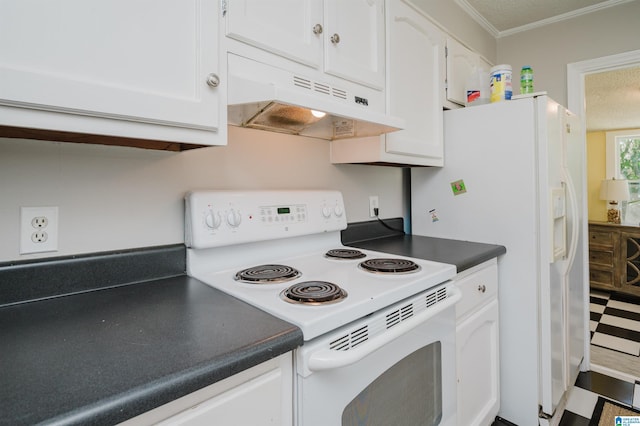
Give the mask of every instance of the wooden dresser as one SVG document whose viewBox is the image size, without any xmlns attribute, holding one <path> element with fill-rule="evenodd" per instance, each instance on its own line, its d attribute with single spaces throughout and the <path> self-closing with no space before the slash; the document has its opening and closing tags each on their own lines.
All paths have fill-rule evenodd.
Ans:
<svg viewBox="0 0 640 426">
<path fill-rule="evenodd" d="M 611 224 L 604 222 L 589 222 L 589 271 L 591 288 L 619 292 L 640 296 L 640 227 Z"/>
</svg>

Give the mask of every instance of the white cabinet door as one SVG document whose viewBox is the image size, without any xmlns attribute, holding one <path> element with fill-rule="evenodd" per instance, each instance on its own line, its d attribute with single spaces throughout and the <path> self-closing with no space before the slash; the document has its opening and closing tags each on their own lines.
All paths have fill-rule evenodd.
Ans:
<svg viewBox="0 0 640 426">
<path fill-rule="evenodd" d="M 123 422 L 120 426 L 160 425 L 165 426 L 205 426 L 214 425 L 235 426 L 258 425 L 291 426 L 293 422 L 293 368 L 292 353 L 290 352 L 269 360 L 208 386 Z"/>
<path fill-rule="evenodd" d="M 457 370 L 458 426 L 483 426 L 490 425 L 498 413 L 500 404 L 499 377 L 499 320 L 497 259 L 490 260 L 460 273 L 453 280 L 462 293 L 462 299 L 456 306 L 456 364 Z"/>
<path fill-rule="evenodd" d="M 0 0 L 0 106 L 18 107 L 28 110 L 52 112 L 79 117 L 98 117 L 123 122 L 160 125 L 204 131 L 215 131 L 225 124 L 222 119 L 220 88 L 206 83 L 220 73 L 218 54 L 218 2 L 214 0 L 180 0 L 87 2 L 80 0 L 61 0 L 54 2 Z M 25 127 L 40 128 L 40 122 L 20 122 Z M 65 128 L 59 130 L 78 131 L 87 129 Z M 16 125 L 1 119 L 0 124 Z M 154 135 L 162 141 L 162 131 Z M 121 136 L 138 136 L 122 132 Z M 93 131 L 102 132 L 98 126 Z"/>
<path fill-rule="evenodd" d="M 458 405 L 457 416 L 458 424 L 466 426 L 483 426 L 492 424 L 498 411 L 499 403 L 499 386 L 498 305 L 498 300 L 493 300 L 457 326 L 456 332 L 457 346 L 457 371 L 458 377 L 457 390 Z"/>
<path fill-rule="evenodd" d="M 467 48 L 460 43 L 453 39 L 447 38 L 446 42 L 447 48 L 446 70 L 447 80 L 446 99 L 460 105 L 465 105 L 466 97 L 466 89 L 467 82 L 477 68 L 482 69 L 488 75 L 491 65 L 476 53 Z M 489 83 L 487 79 L 487 88 Z"/>
<path fill-rule="evenodd" d="M 384 28 L 384 0 L 278 0 L 274 1 L 254 0 L 234 0 L 226 2 L 226 35 L 230 38 L 309 66 L 317 70 L 344 79 L 380 90 L 384 88 L 385 33 Z"/>
<path fill-rule="evenodd" d="M 231 38 L 247 43 L 295 61 L 317 68 L 321 67 L 322 57 L 322 40 L 324 36 L 322 9 L 322 0 L 279 0 L 275 1 L 253 0 L 233 0 L 227 2 L 226 35 Z"/>
<path fill-rule="evenodd" d="M 386 77 L 387 113 L 405 120 L 405 129 L 377 137 L 332 141 L 331 154 L 331 163 L 353 163 L 392 164 L 418 166 L 444 166 L 443 114 L 443 100 L 445 73 L 445 39 L 443 33 L 421 13 L 404 0 L 387 0 L 385 13 L 387 37 L 386 52 Z"/>
<path fill-rule="evenodd" d="M 406 119 L 406 129 L 386 135 L 386 149 L 389 153 L 423 157 L 422 165 L 443 166 L 443 114 L 440 94 L 442 89 L 444 70 L 444 39 L 442 33 L 422 15 L 400 0 L 390 0 L 388 4 L 387 17 L 389 36 L 387 70 L 389 74 L 387 88 L 389 107 L 388 114 Z"/>
<path fill-rule="evenodd" d="M 384 89 L 385 42 L 384 5 L 384 0 L 325 0 L 325 40 L 324 44 L 325 56 L 325 62 L 324 69 L 327 73 L 378 89 Z"/>
<path fill-rule="evenodd" d="M 291 413 L 284 413 L 282 409 L 282 402 L 280 398 L 282 391 L 282 375 L 280 370 L 274 370 L 247 382 L 158 424 L 160 426 L 198 426 L 221 425 L 229 426 L 262 425 L 268 425 L 279 426 L 291 424 Z"/>
</svg>

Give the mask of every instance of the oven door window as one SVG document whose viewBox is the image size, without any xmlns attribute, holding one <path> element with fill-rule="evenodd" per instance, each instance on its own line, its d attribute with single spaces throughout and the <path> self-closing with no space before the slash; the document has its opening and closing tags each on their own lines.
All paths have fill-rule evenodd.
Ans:
<svg viewBox="0 0 640 426">
<path fill-rule="evenodd" d="M 371 383 L 348 404 L 342 413 L 342 426 L 356 426 L 365 424 L 369 426 L 385 426 L 392 425 L 397 426 L 434 425 L 439 424 L 442 418 L 442 378 L 441 343 L 437 341 L 414 352 L 391 367 Z"/>
</svg>

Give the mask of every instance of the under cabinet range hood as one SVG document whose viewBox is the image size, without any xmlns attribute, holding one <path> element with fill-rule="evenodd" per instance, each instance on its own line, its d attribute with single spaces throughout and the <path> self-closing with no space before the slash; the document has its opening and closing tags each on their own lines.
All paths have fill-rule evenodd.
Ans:
<svg viewBox="0 0 640 426">
<path fill-rule="evenodd" d="M 382 106 L 380 92 L 364 87 L 361 93 L 353 93 L 348 89 L 335 87 L 291 72 L 233 54 L 228 54 L 228 124 L 237 126 L 330 140 L 370 136 L 375 136 L 399 130 L 404 127 L 404 120 L 387 115 L 372 108 L 371 99 L 377 95 L 376 101 Z"/>
</svg>

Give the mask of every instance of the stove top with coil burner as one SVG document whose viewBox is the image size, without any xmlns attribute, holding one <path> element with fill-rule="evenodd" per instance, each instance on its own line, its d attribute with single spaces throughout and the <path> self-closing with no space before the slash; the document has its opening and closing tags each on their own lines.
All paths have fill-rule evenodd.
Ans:
<svg viewBox="0 0 640 426">
<path fill-rule="evenodd" d="M 282 299 L 288 302 L 293 303 L 316 305 L 322 305 L 339 302 L 345 299 L 348 295 L 344 290 L 337 285 L 333 283 L 321 281 L 304 281 L 287 288 L 281 292 Z"/>
<path fill-rule="evenodd" d="M 301 272 L 295 269 L 285 265 L 273 264 L 267 264 L 265 265 L 260 265 L 241 270 L 235 274 L 234 279 L 241 282 L 257 284 L 266 284 L 286 282 L 298 278 L 301 274 Z"/>
<path fill-rule="evenodd" d="M 420 266 L 414 261 L 402 258 L 375 258 L 371 259 L 368 259 L 358 264 L 359 267 L 364 270 L 372 273 L 387 274 L 410 274 L 420 271 Z"/>
<path fill-rule="evenodd" d="M 342 245 L 339 231 L 347 226 L 341 194 L 333 191 L 284 191 L 246 192 L 208 191 L 191 193 L 187 197 L 187 274 L 297 326 L 302 330 L 305 342 L 451 279 L 457 273 L 453 265 L 403 257 L 367 250 L 359 250 Z M 371 260 L 387 268 L 385 273 L 372 273 L 357 265 Z M 389 265 L 398 262 L 401 273 L 391 273 Z M 416 264 L 412 271 L 404 271 L 404 266 Z M 314 298 L 327 299 L 329 303 L 321 303 Z M 291 300 L 290 295 L 301 300 L 297 302 Z M 266 280 L 256 282 L 257 277 Z M 284 278 L 278 276 L 283 272 Z"/>
<path fill-rule="evenodd" d="M 348 260 L 357 259 L 361 259 L 367 256 L 360 250 L 348 248 L 339 248 L 337 249 L 330 249 L 325 253 L 325 257 L 332 259 Z"/>
</svg>

